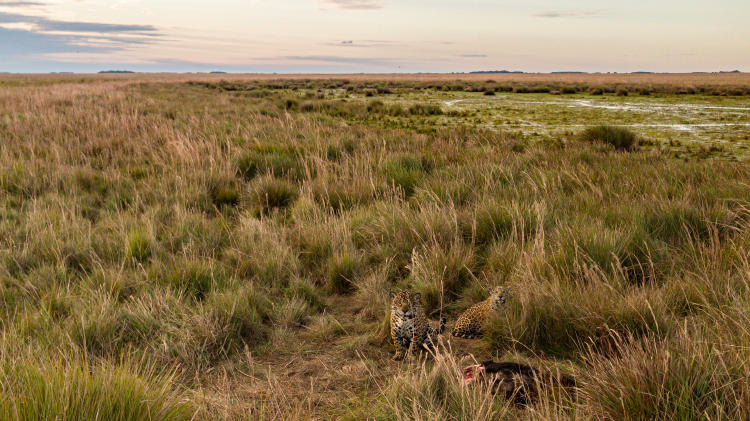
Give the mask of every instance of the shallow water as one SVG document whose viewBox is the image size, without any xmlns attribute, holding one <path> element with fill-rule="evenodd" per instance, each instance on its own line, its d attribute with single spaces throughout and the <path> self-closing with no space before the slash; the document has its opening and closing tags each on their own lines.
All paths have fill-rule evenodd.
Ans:
<svg viewBox="0 0 750 421">
<path fill-rule="evenodd" d="M 447 113 L 424 123 L 430 125 L 471 125 L 520 133 L 530 140 L 570 136 L 586 127 L 601 125 L 629 127 L 650 144 L 655 144 L 680 152 L 688 149 L 685 145 L 712 147 L 719 145 L 727 156 L 750 156 L 750 99 L 743 97 L 709 97 L 697 95 L 647 96 L 618 97 L 611 95 L 592 97 L 586 95 L 556 96 L 545 94 L 530 94 L 498 93 L 494 96 L 485 96 L 480 93 L 464 92 L 427 92 L 412 96 L 398 96 L 397 101 L 406 106 L 420 102 L 430 102 L 442 107 Z"/>
</svg>

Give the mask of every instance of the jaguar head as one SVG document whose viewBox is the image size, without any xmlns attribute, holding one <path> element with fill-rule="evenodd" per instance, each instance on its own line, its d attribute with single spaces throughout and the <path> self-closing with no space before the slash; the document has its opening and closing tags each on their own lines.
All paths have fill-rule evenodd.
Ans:
<svg viewBox="0 0 750 421">
<path fill-rule="evenodd" d="M 403 290 L 399 292 L 390 292 L 391 302 L 391 309 L 394 315 L 401 318 L 410 319 L 415 317 L 417 307 L 420 303 L 421 295 L 420 293 L 413 293 L 407 290 Z"/>
<path fill-rule="evenodd" d="M 496 286 L 490 289 L 490 297 L 493 309 L 497 311 L 501 310 L 505 304 L 511 287 Z"/>
</svg>

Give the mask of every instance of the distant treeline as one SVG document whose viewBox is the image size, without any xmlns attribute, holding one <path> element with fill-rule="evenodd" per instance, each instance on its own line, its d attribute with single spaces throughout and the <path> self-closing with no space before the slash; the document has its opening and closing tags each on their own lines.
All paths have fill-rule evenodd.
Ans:
<svg viewBox="0 0 750 421">
<path fill-rule="evenodd" d="M 473 71 L 469 73 L 471 74 L 522 74 L 525 72 L 519 71 L 498 70 L 491 70 L 487 71 Z"/>
</svg>

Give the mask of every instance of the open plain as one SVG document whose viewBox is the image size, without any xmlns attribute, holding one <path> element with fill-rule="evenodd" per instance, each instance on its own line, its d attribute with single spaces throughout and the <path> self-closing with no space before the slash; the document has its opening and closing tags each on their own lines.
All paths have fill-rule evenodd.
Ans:
<svg viewBox="0 0 750 421">
<path fill-rule="evenodd" d="M 750 408 L 750 75 L 729 73 L 672 75 L 644 74 L 301 75 L 0 75 L 0 420 L 69 419 L 188 419 L 569 420 L 749 420 Z M 443 335 L 435 355 L 396 362 L 389 334 L 390 291 L 405 288 L 420 292 L 428 318 L 448 317 L 448 332 L 459 313 L 485 297 L 487 287 L 513 286 L 504 309 L 481 340 L 465 340 Z M 488 359 L 525 363 L 576 378 L 575 390 L 552 388 L 529 406 L 517 406 L 481 387 L 464 387 L 461 367 Z M 588 127 L 623 127 L 638 136 L 638 146 L 624 151 L 581 135 Z"/>
</svg>

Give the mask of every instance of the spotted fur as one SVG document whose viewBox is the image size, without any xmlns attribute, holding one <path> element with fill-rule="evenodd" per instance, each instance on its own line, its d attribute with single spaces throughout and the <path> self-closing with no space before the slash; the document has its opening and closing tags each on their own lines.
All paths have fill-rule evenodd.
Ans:
<svg viewBox="0 0 750 421">
<path fill-rule="evenodd" d="M 485 300 L 472 306 L 459 316 L 452 331 L 453 336 L 470 339 L 480 338 L 484 332 L 485 325 L 489 317 L 499 312 L 505 304 L 509 289 L 498 286 L 491 289 L 489 297 Z"/>
<path fill-rule="evenodd" d="M 442 316 L 438 329 L 432 327 L 426 317 L 420 300 L 422 295 L 405 290 L 397 293 L 391 292 L 392 303 L 390 319 L 392 340 L 396 348 L 393 360 L 401 360 L 407 355 L 415 355 L 420 349 L 429 349 L 434 345 L 437 335 L 442 333 L 445 329 L 446 319 Z"/>
</svg>

